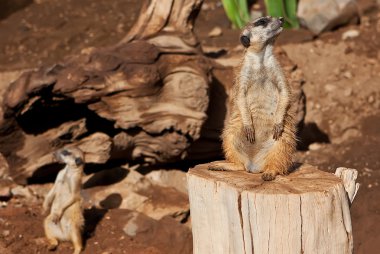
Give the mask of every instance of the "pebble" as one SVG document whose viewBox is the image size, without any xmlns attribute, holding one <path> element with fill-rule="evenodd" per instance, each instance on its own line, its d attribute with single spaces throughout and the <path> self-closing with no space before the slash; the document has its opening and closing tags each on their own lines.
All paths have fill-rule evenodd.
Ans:
<svg viewBox="0 0 380 254">
<path fill-rule="evenodd" d="M 336 89 L 335 85 L 330 84 L 326 84 L 324 87 L 327 92 L 331 92 L 335 90 Z"/>
<path fill-rule="evenodd" d="M 344 95 L 344 96 L 348 97 L 352 95 L 352 89 L 351 88 L 347 88 L 346 90 L 345 88 Z"/>
<path fill-rule="evenodd" d="M 372 58 L 368 59 L 368 63 L 372 65 L 376 65 L 377 62 L 379 62 L 375 59 Z"/>
<path fill-rule="evenodd" d="M 348 78 L 346 79 L 351 79 L 353 76 L 351 72 L 347 71 L 343 73 L 343 77 Z"/>
<path fill-rule="evenodd" d="M 209 37 L 218 37 L 222 35 L 222 33 L 223 33 L 221 28 L 217 26 L 213 28 L 208 34 Z"/>
<path fill-rule="evenodd" d="M 4 230 L 2 233 L 3 236 L 6 237 L 10 235 L 10 231 L 8 230 Z"/>
<path fill-rule="evenodd" d="M 2 198 L 6 198 L 6 199 L 11 197 L 12 195 L 11 191 L 11 187 L 10 186 L 6 186 L 2 187 L 0 185 L 0 197 Z"/>
<path fill-rule="evenodd" d="M 314 143 L 310 144 L 308 148 L 310 149 L 308 150 L 314 151 L 318 150 L 323 146 L 321 144 L 317 143 Z"/>
<path fill-rule="evenodd" d="M 372 104 L 375 100 L 373 95 L 370 95 L 368 98 L 368 103 Z"/>
<path fill-rule="evenodd" d="M 359 36 L 360 34 L 361 33 L 357 30 L 351 29 L 353 30 L 349 30 L 343 33 L 342 35 L 342 39 L 345 40 L 355 38 Z"/>
</svg>

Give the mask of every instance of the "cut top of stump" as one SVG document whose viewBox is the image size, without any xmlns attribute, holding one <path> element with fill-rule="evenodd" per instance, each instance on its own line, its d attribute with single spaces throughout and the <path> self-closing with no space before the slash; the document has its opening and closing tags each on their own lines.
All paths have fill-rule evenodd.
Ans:
<svg viewBox="0 0 380 254">
<path fill-rule="evenodd" d="M 244 171 L 214 171 L 208 170 L 208 164 L 201 164 L 189 170 L 188 175 L 210 180 L 218 184 L 223 183 L 234 187 L 239 191 L 252 191 L 256 193 L 275 194 L 298 194 L 314 192 L 327 192 L 341 183 L 341 179 L 330 173 L 321 171 L 310 165 L 304 164 L 298 167 L 287 176 L 277 176 L 275 180 L 269 182 L 263 181 L 260 174 L 255 174 Z"/>
</svg>

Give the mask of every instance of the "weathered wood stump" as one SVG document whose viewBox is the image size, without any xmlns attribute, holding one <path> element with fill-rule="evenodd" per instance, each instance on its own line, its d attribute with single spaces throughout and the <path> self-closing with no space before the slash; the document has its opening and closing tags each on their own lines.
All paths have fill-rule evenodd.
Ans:
<svg viewBox="0 0 380 254">
<path fill-rule="evenodd" d="M 269 253 L 287 253 L 291 254 L 296 253 L 352 253 L 353 247 L 352 228 L 349 208 L 350 202 L 343 183 L 341 179 L 332 174 L 318 170 L 309 165 L 303 165 L 286 177 L 280 176 L 271 182 L 264 182 L 258 174 L 253 174 L 241 171 L 229 172 L 211 171 L 207 170 L 207 163 L 191 169 L 188 174 L 188 181 L 194 248 L 194 254 L 221 253 L 241 254 L 254 253 L 264 254 Z"/>
</svg>

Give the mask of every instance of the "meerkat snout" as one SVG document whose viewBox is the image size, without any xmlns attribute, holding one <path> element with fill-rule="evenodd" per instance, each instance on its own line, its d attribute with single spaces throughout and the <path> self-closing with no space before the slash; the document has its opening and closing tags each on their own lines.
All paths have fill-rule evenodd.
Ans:
<svg viewBox="0 0 380 254">
<path fill-rule="evenodd" d="M 266 17 L 262 17 L 255 20 L 247 24 L 243 30 L 240 37 L 240 41 L 245 48 L 251 48 L 256 51 L 260 51 L 264 48 L 266 44 L 273 42 L 276 37 L 280 34 L 283 29 L 282 26 L 284 22 L 284 18 L 282 17 L 274 18 L 276 17 L 267 16 Z"/>
</svg>

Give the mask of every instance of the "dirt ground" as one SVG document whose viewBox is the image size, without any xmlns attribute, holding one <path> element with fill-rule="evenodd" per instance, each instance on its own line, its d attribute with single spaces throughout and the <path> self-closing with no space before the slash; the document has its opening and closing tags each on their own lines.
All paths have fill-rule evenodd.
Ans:
<svg viewBox="0 0 380 254">
<path fill-rule="evenodd" d="M 283 32 L 277 43 L 304 74 L 305 78 L 304 90 L 307 98 L 307 113 L 297 156 L 297 161 L 308 163 L 330 172 L 341 166 L 358 169 L 359 173 L 360 190 L 351 208 L 354 236 L 355 254 L 376 254 L 380 248 L 380 71 L 380 12 L 375 0 L 359 0 L 361 19 L 360 23 L 342 27 L 315 37 L 305 30 Z M 62 60 L 64 56 L 77 53 L 84 48 L 111 45 L 119 41 L 132 25 L 140 8 L 140 1 L 134 0 L 97 1 L 53 0 L 38 0 L 34 1 L 20 1 L 20 9 L 4 10 L 0 15 L 0 71 L 6 72 L 34 68 Z M 112 209 L 103 211 L 88 209 L 86 214 L 88 221 L 86 227 L 86 248 L 84 253 L 184 253 L 182 248 L 183 238 L 191 242 L 190 230 L 177 225 L 179 223 L 171 218 L 164 218 L 144 236 L 155 240 L 150 245 L 144 239 L 127 237 L 120 226 L 126 217 L 130 216 L 131 210 Z M 24 200 L 11 200 L 0 207 L 0 253 L 47 253 L 43 241 L 42 218 L 38 204 L 31 205 Z M 205 2 L 195 27 L 195 32 L 204 48 L 221 48 L 224 53 L 216 57 L 227 58 L 241 53 L 238 42 L 239 30 L 232 30 L 219 2 L 210 0 Z M 359 36 L 351 39 L 343 40 L 341 35 L 348 30 L 359 30 Z M 222 35 L 210 39 L 208 34 L 216 25 L 223 29 Z M 59 253 L 68 253 L 72 251 L 70 243 L 59 246 Z M 224 82 L 232 82 L 231 77 L 226 76 Z M 164 239 L 175 239 L 170 241 Z"/>
</svg>

